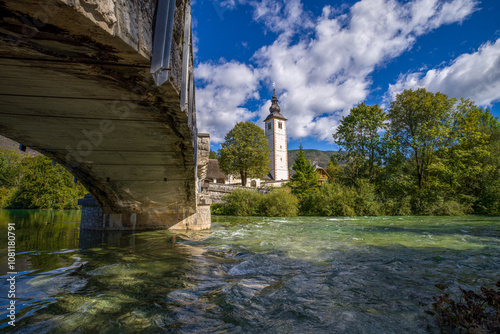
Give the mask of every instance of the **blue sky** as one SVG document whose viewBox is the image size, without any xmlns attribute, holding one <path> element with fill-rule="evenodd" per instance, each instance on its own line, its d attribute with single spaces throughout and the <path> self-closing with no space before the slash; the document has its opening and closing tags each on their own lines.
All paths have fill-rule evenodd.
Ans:
<svg viewBox="0 0 500 334">
<path fill-rule="evenodd" d="M 377 104 L 385 108 L 395 95 L 406 88 L 424 87 L 433 92 L 441 91 L 452 97 L 466 97 L 500 117 L 500 0 L 329 0 L 305 1 L 293 0 L 192 0 L 192 7 L 195 62 L 197 117 L 199 131 L 211 133 L 212 149 L 218 149 L 226 134 L 237 122 L 249 120 L 263 127 L 263 119 L 267 116 L 272 94 L 272 83 L 276 81 L 276 90 L 283 115 L 288 118 L 287 124 L 289 149 L 296 149 L 301 142 L 304 147 L 325 150 L 337 149 L 331 138 L 342 116 L 347 115 L 352 107 L 360 103 Z"/>
</svg>

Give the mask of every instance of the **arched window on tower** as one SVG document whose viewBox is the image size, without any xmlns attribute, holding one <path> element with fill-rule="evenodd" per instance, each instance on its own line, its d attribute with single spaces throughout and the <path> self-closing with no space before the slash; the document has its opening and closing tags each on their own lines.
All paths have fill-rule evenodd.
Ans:
<svg viewBox="0 0 500 334">
<path fill-rule="evenodd" d="M 282 129 L 282 122 L 278 122 L 278 128 L 281 129 Z"/>
</svg>

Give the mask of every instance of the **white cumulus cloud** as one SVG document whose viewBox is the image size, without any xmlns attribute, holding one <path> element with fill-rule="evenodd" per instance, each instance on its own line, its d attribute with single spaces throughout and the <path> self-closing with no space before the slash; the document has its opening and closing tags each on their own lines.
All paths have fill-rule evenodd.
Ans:
<svg viewBox="0 0 500 334">
<path fill-rule="evenodd" d="M 242 106 L 248 101 L 260 98 L 258 91 L 259 85 L 259 78 L 258 71 L 245 64 L 239 63 L 234 61 L 230 62 L 223 61 L 217 64 L 207 63 L 203 63 L 198 65 L 195 70 L 196 79 L 203 88 L 196 90 L 197 123 L 200 132 L 207 132 L 211 134 L 211 142 L 216 143 L 223 141 L 225 134 L 234 127 L 237 122 L 249 120 L 254 117 L 253 112 Z"/>
<path fill-rule="evenodd" d="M 441 92 L 446 94 L 451 97 L 459 97 L 468 98 L 474 101 L 481 106 L 489 106 L 493 102 L 500 100 L 500 39 L 497 39 L 495 43 L 490 42 L 483 44 L 476 52 L 469 54 L 463 54 L 452 61 L 450 65 L 442 68 L 429 70 L 425 73 L 420 72 L 414 73 L 410 73 L 400 77 L 396 84 L 390 86 L 389 93 L 392 98 L 405 89 L 414 89 L 422 87 L 434 92 Z"/>
<path fill-rule="evenodd" d="M 251 1 L 239 0 L 237 4 L 246 3 L 254 8 L 254 19 L 265 24 L 265 28 L 277 33 L 277 37 L 272 44 L 261 47 L 251 58 L 255 70 L 244 64 L 232 64 L 248 74 L 249 83 L 240 94 L 236 88 L 226 83 L 211 83 L 197 87 L 197 105 L 200 128 L 209 130 L 215 143 L 239 120 L 248 120 L 260 114 L 259 126 L 268 112 L 269 102 L 263 103 L 262 107 L 254 112 L 243 107 L 250 98 L 255 98 L 259 84 L 268 86 L 275 80 L 282 113 L 289 119 L 287 128 L 292 138 L 313 137 L 320 140 L 332 140 L 332 135 L 341 117 L 355 105 L 363 101 L 370 92 L 372 82 L 370 76 L 376 68 L 397 57 L 412 47 L 418 37 L 443 25 L 462 21 L 477 9 L 477 0 L 419 0 L 407 1 L 385 0 L 362 0 L 356 3 L 344 14 L 332 6 L 325 6 L 320 16 L 315 18 L 304 10 L 300 0 L 289 0 L 273 1 L 269 0 Z M 226 62 L 218 65 L 202 64 L 197 67 L 195 75 L 200 78 L 201 69 L 210 69 L 211 75 L 226 75 L 228 70 Z M 223 105 L 218 102 L 221 96 L 228 91 L 236 93 L 231 105 Z M 238 118 L 224 118 L 232 111 Z M 203 76 L 201 80 L 208 80 L 209 76 Z"/>
</svg>

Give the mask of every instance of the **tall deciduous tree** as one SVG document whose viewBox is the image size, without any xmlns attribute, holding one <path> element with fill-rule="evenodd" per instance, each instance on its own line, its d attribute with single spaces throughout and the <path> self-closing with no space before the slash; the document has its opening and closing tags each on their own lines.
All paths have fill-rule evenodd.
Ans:
<svg viewBox="0 0 500 334">
<path fill-rule="evenodd" d="M 295 172 L 291 179 L 292 192 L 297 195 L 303 195 L 308 192 L 318 187 L 318 181 L 319 177 L 311 163 L 306 157 L 302 145 L 301 145 L 297 156 L 293 164 L 292 168 Z"/>
<path fill-rule="evenodd" d="M 449 148 L 446 152 L 448 157 L 447 166 L 450 173 L 452 185 L 459 188 L 463 191 L 470 193 L 477 189 L 482 175 L 488 174 L 493 171 L 493 165 L 488 163 L 488 158 L 490 154 L 488 150 L 491 134 L 490 126 L 494 126 L 489 112 L 477 107 L 472 101 L 462 99 L 455 110 L 450 138 L 452 142 Z"/>
<path fill-rule="evenodd" d="M 450 172 L 449 178 L 452 183 L 454 192 L 462 196 L 467 195 L 474 203 L 474 208 L 476 212 L 493 214 L 495 211 L 498 215 L 498 204 L 500 200 L 500 157 L 498 148 L 500 143 L 500 123 L 497 118 L 492 115 L 490 111 L 478 107 L 471 101 L 462 99 L 456 108 L 451 136 L 452 144 L 447 151 L 449 159 L 447 167 Z"/>
<path fill-rule="evenodd" d="M 366 172 L 371 179 L 374 175 L 374 168 L 375 164 L 380 158 L 382 150 L 382 143 L 379 132 L 387 127 L 385 122 L 387 118 L 382 109 L 377 105 L 370 106 L 362 103 L 357 106 L 352 108 L 349 115 L 343 117 L 337 130 L 333 136 L 337 144 L 343 147 L 347 154 L 345 156 L 352 173 L 355 178 Z"/>
<path fill-rule="evenodd" d="M 447 144 L 450 131 L 450 125 L 453 105 L 455 100 L 447 97 L 446 94 L 429 92 L 422 88 L 415 90 L 406 90 L 397 96 L 395 100 L 391 102 L 388 112 L 388 118 L 390 122 L 389 133 L 389 139 L 394 148 L 408 158 L 412 160 L 415 172 L 416 180 L 419 188 L 423 188 L 429 171 L 429 167 L 435 158 L 435 152 L 443 147 Z"/>
<path fill-rule="evenodd" d="M 245 185 L 248 177 L 263 177 L 269 173 L 270 155 L 270 150 L 268 147 L 268 142 L 264 130 L 249 121 L 237 123 L 234 128 L 226 134 L 224 143 L 222 143 L 219 153 L 219 161 L 221 169 L 227 174 L 240 174 L 243 187 Z"/>
</svg>

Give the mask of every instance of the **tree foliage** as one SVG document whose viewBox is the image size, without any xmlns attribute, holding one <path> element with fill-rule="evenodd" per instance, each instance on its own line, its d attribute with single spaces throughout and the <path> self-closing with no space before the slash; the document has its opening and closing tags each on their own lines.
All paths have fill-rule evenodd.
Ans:
<svg viewBox="0 0 500 334">
<path fill-rule="evenodd" d="M 500 198 L 500 124 L 490 111 L 478 107 L 470 100 L 450 98 L 443 94 L 429 92 L 424 89 L 406 90 L 398 95 L 387 110 L 388 123 L 385 135 L 381 138 L 378 134 L 363 132 L 383 149 L 378 151 L 380 155 L 374 166 L 377 174 L 368 180 L 375 188 L 377 201 L 381 204 L 380 212 L 391 215 L 461 215 L 470 213 L 491 214 L 500 214 Z M 359 109 L 353 108 L 354 116 L 343 118 L 336 139 L 350 157 L 362 156 L 356 152 L 367 152 L 362 143 L 372 142 L 368 139 L 362 140 L 355 115 L 359 116 Z M 347 159 L 345 164 L 339 164 L 343 176 L 332 182 L 342 185 L 358 186 L 367 173 L 353 173 L 353 159 Z M 336 193 L 343 193 L 343 198 L 336 200 L 352 208 L 348 198 L 355 197 L 355 193 L 338 187 Z M 365 156 L 358 165 L 361 171 L 367 168 L 369 157 Z M 330 196 L 334 193 L 329 188 Z M 322 200 L 320 195 L 316 200 Z"/>
<path fill-rule="evenodd" d="M 3 152 L 0 155 L 0 168 L 2 172 L 2 181 L 3 189 L 0 195 L 2 195 L 2 206 L 11 208 L 34 209 L 77 209 L 77 199 L 82 197 L 87 192 L 83 186 L 74 184 L 72 175 L 59 165 L 53 165 L 51 160 L 43 156 L 29 157 L 17 156 L 11 152 Z M 7 165 L 5 164 L 6 156 L 8 161 Z"/>
<path fill-rule="evenodd" d="M 223 197 L 224 205 L 224 213 L 229 215 L 240 216 L 255 216 L 259 215 L 262 201 L 263 200 L 262 195 L 252 189 L 236 189 Z"/>
<path fill-rule="evenodd" d="M 450 131 L 450 126 L 452 111 L 454 100 L 441 93 L 431 93 L 422 88 L 414 91 L 410 90 L 406 90 L 397 96 L 395 100 L 391 102 L 388 112 L 388 119 L 390 123 L 388 135 L 388 139 L 394 150 L 400 153 L 412 162 L 417 184 L 419 188 L 424 187 L 427 178 L 429 174 L 429 167 L 435 158 L 435 153 L 447 144 Z"/>
<path fill-rule="evenodd" d="M 227 174 L 239 174 L 242 181 L 242 185 L 245 185 L 248 177 L 262 177 L 268 174 L 270 161 L 270 150 L 268 146 L 268 142 L 263 129 L 252 123 L 247 121 L 237 123 L 234 128 L 226 134 L 224 143 L 222 143 L 219 153 L 220 158 L 219 161 L 221 169 Z"/>
<path fill-rule="evenodd" d="M 20 166 L 23 156 L 17 152 L 13 150 L 7 149 L 9 150 L 2 150 L 0 153 L 0 186 L 8 188 L 18 186 L 22 175 Z"/>
<path fill-rule="evenodd" d="M 291 178 L 290 186 L 292 187 L 292 193 L 296 195 L 302 196 L 318 187 L 318 183 L 319 177 L 311 163 L 305 156 L 305 153 L 301 144 L 299 151 L 292 168 L 296 172 Z"/>
<path fill-rule="evenodd" d="M 261 203 L 261 211 L 264 216 L 273 217 L 292 217 L 297 216 L 299 210 L 298 206 L 299 202 L 298 198 L 291 193 L 289 189 L 285 188 L 277 188 L 264 195 L 263 200 Z"/>
<path fill-rule="evenodd" d="M 209 155 L 209 159 L 217 159 L 219 158 L 216 152 L 215 152 L 211 150 L 210 149 Z"/>
<path fill-rule="evenodd" d="M 325 216 L 375 216 L 383 214 L 382 207 L 377 198 L 375 186 L 364 180 L 360 180 L 357 185 L 352 186 L 339 183 L 325 184 L 317 191 L 310 193 L 306 196 L 301 204 L 301 210 L 303 214 Z"/>
<path fill-rule="evenodd" d="M 283 188 L 272 189 L 268 194 L 262 194 L 252 189 L 237 189 L 223 197 L 224 204 L 220 206 L 216 206 L 212 212 L 215 214 L 224 214 L 238 216 L 257 216 L 280 217 L 292 217 L 297 215 L 298 211 L 298 198 L 291 193 L 289 189 Z"/>
<path fill-rule="evenodd" d="M 350 114 L 342 118 L 336 133 L 333 136 L 335 140 L 336 144 L 340 145 L 346 152 L 347 165 L 350 170 L 349 175 L 355 178 L 366 175 L 370 178 L 374 178 L 374 168 L 376 163 L 380 163 L 383 147 L 379 132 L 386 127 L 385 122 L 387 118 L 382 109 L 377 105 L 369 106 L 361 102 L 357 107 L 351 109 Z"/>
<path fill-rule="evenodd" d="M 330 159 L 326 168 L 326 171 L 330 177 L 329 182 L 330 183 L 334 183 L 339 181 L 341 177 L 342 172 L 342 168 L 339 164 L 337 155 L 331 155 Z"/>
</svg>

